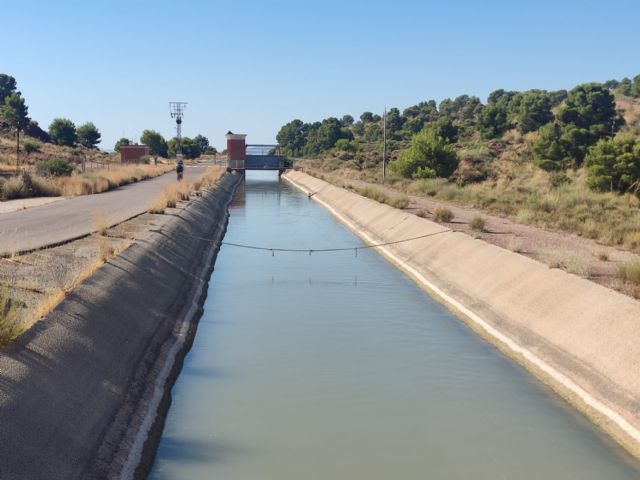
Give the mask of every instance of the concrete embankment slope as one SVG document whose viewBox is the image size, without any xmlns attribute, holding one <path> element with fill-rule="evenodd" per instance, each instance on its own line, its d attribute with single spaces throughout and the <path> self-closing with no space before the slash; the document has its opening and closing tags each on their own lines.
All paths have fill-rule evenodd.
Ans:
<svg viewBox="0 0 640 480">
<path fill-rule="evenodd" d="M 71 293 L 54 311 L 25 334 L 11 347 L 0 351 L 0 479 L 49 479 L 132 478 L 142 458 L 153 452 L 154 435 L 161 424 L 170 386 L 189 347 L 217 249 L 216 244 L 224 235 L 228 217 L 227 207 L 242 177 L 226 174 L 214 188 L 194 199 L 184 209 L 172 211 L 173 218 L 163 224 L 162 229 L 151 233 L 111 260 Z"/>
<path fill-rule="evenodd" d="M 427 235 L 432 236 L 377 248 L 381 253 L 411 276 L 437 299 L 447 305 L 472 327 L 547 383 L 606 430 L 633 453 L 639 455 L 640 449 L 640 302 L 586 280 L 460 233 L 449 231 L 442 226 L 411 214 L 379 203 L 300 172 L 290 171 L 284 177 L 298 187 L 309 193 L 369 244 L 391 242 Z"/>
</svg>

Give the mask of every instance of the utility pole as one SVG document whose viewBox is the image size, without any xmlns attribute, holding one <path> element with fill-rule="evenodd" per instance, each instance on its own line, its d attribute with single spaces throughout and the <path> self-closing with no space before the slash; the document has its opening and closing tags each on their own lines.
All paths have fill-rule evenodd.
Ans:
<svg viewBox="0 0 640 480">
<path fill-rule="evenodd" d="M 19 154 L 19 136 L 20 130 L 18 127 L 16 130 L 16 174 L 19 170 L 19 166 L 20 164 L 19 159 L 20 161 Z"/>
<path fill-rule="evenodd" d="M 385 105 L 383 116 L 383 156 L 382 160 L 383 168 L 383 183 L 385 182 L 386 178 L 386 159 L 387 155 L 386 152 L 386 107 Z"/>
<path fill-rule="evenodd" d="M 181 140 L 181 129 L 182 119 L 187 103 L 185 102 L 169 102 L 170 108 L 171 118 L 175 118 L 176 120 L 177 139 L 176 144 L 176 157 L 178 160 L 182 157 Z"/>
</svg>

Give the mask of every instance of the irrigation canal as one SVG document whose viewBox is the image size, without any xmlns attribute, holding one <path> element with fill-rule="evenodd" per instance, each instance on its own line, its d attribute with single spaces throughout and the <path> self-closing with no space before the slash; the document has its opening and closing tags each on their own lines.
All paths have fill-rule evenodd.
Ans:
<svg viewBox="0 0 640 480">
<path fill-rule="evenodd" d="M 640 478 L 639 464 L 545 387 L 469 329 L 372 250 L 326 253 L 272 253 L 222 246 L 195 341 L 172 393 L 173 399 L 151 477 L 155 479 L 294 480 L 339 479 L 528 480 L 551 479 L 611 480 Z M 361 241 L 333 218 L 328 212 L 271 172 L 249 173 L 232 206 L 226 242 L 297 248 L 327 248 L 362 245 Z"/>
</svg>

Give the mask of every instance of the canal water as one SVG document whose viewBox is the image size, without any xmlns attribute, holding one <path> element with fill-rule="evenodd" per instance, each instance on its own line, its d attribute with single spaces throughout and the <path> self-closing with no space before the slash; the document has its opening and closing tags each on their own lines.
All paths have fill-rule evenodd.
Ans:
<svg viewBox="0 0 640 480">
<path fill-rule="evenodd" d="M 218 258 L 194 344 L 172 393 L 173 399 L 151 477 L 155 479 L 205 480 L 359 480 L 443 480 L 640 479 L 638 464 L 545 387 L 479 337 L 373 251 L 301 254 L 268 252 L 223 246 Z M 312 200 L 271 173 L 250 174 L 233 203 L 225 241 L 271 247 L 324 248 L 362 245 L 361 241 Z"/>
</svg>

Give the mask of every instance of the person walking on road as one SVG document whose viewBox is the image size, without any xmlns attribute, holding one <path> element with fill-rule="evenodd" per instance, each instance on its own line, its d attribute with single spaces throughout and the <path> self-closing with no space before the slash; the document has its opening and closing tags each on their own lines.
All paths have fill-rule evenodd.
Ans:
<svg viewBox="0 0 640 480">
<path fill-rule="evenodd" d="M 182 159 L 179 159 L 177 163 L 176 169 L 177 175 L 177 179 L 178 181 L 182 180 L 183 176 L 184 168 L 184 164 Z"/>
</svg>

